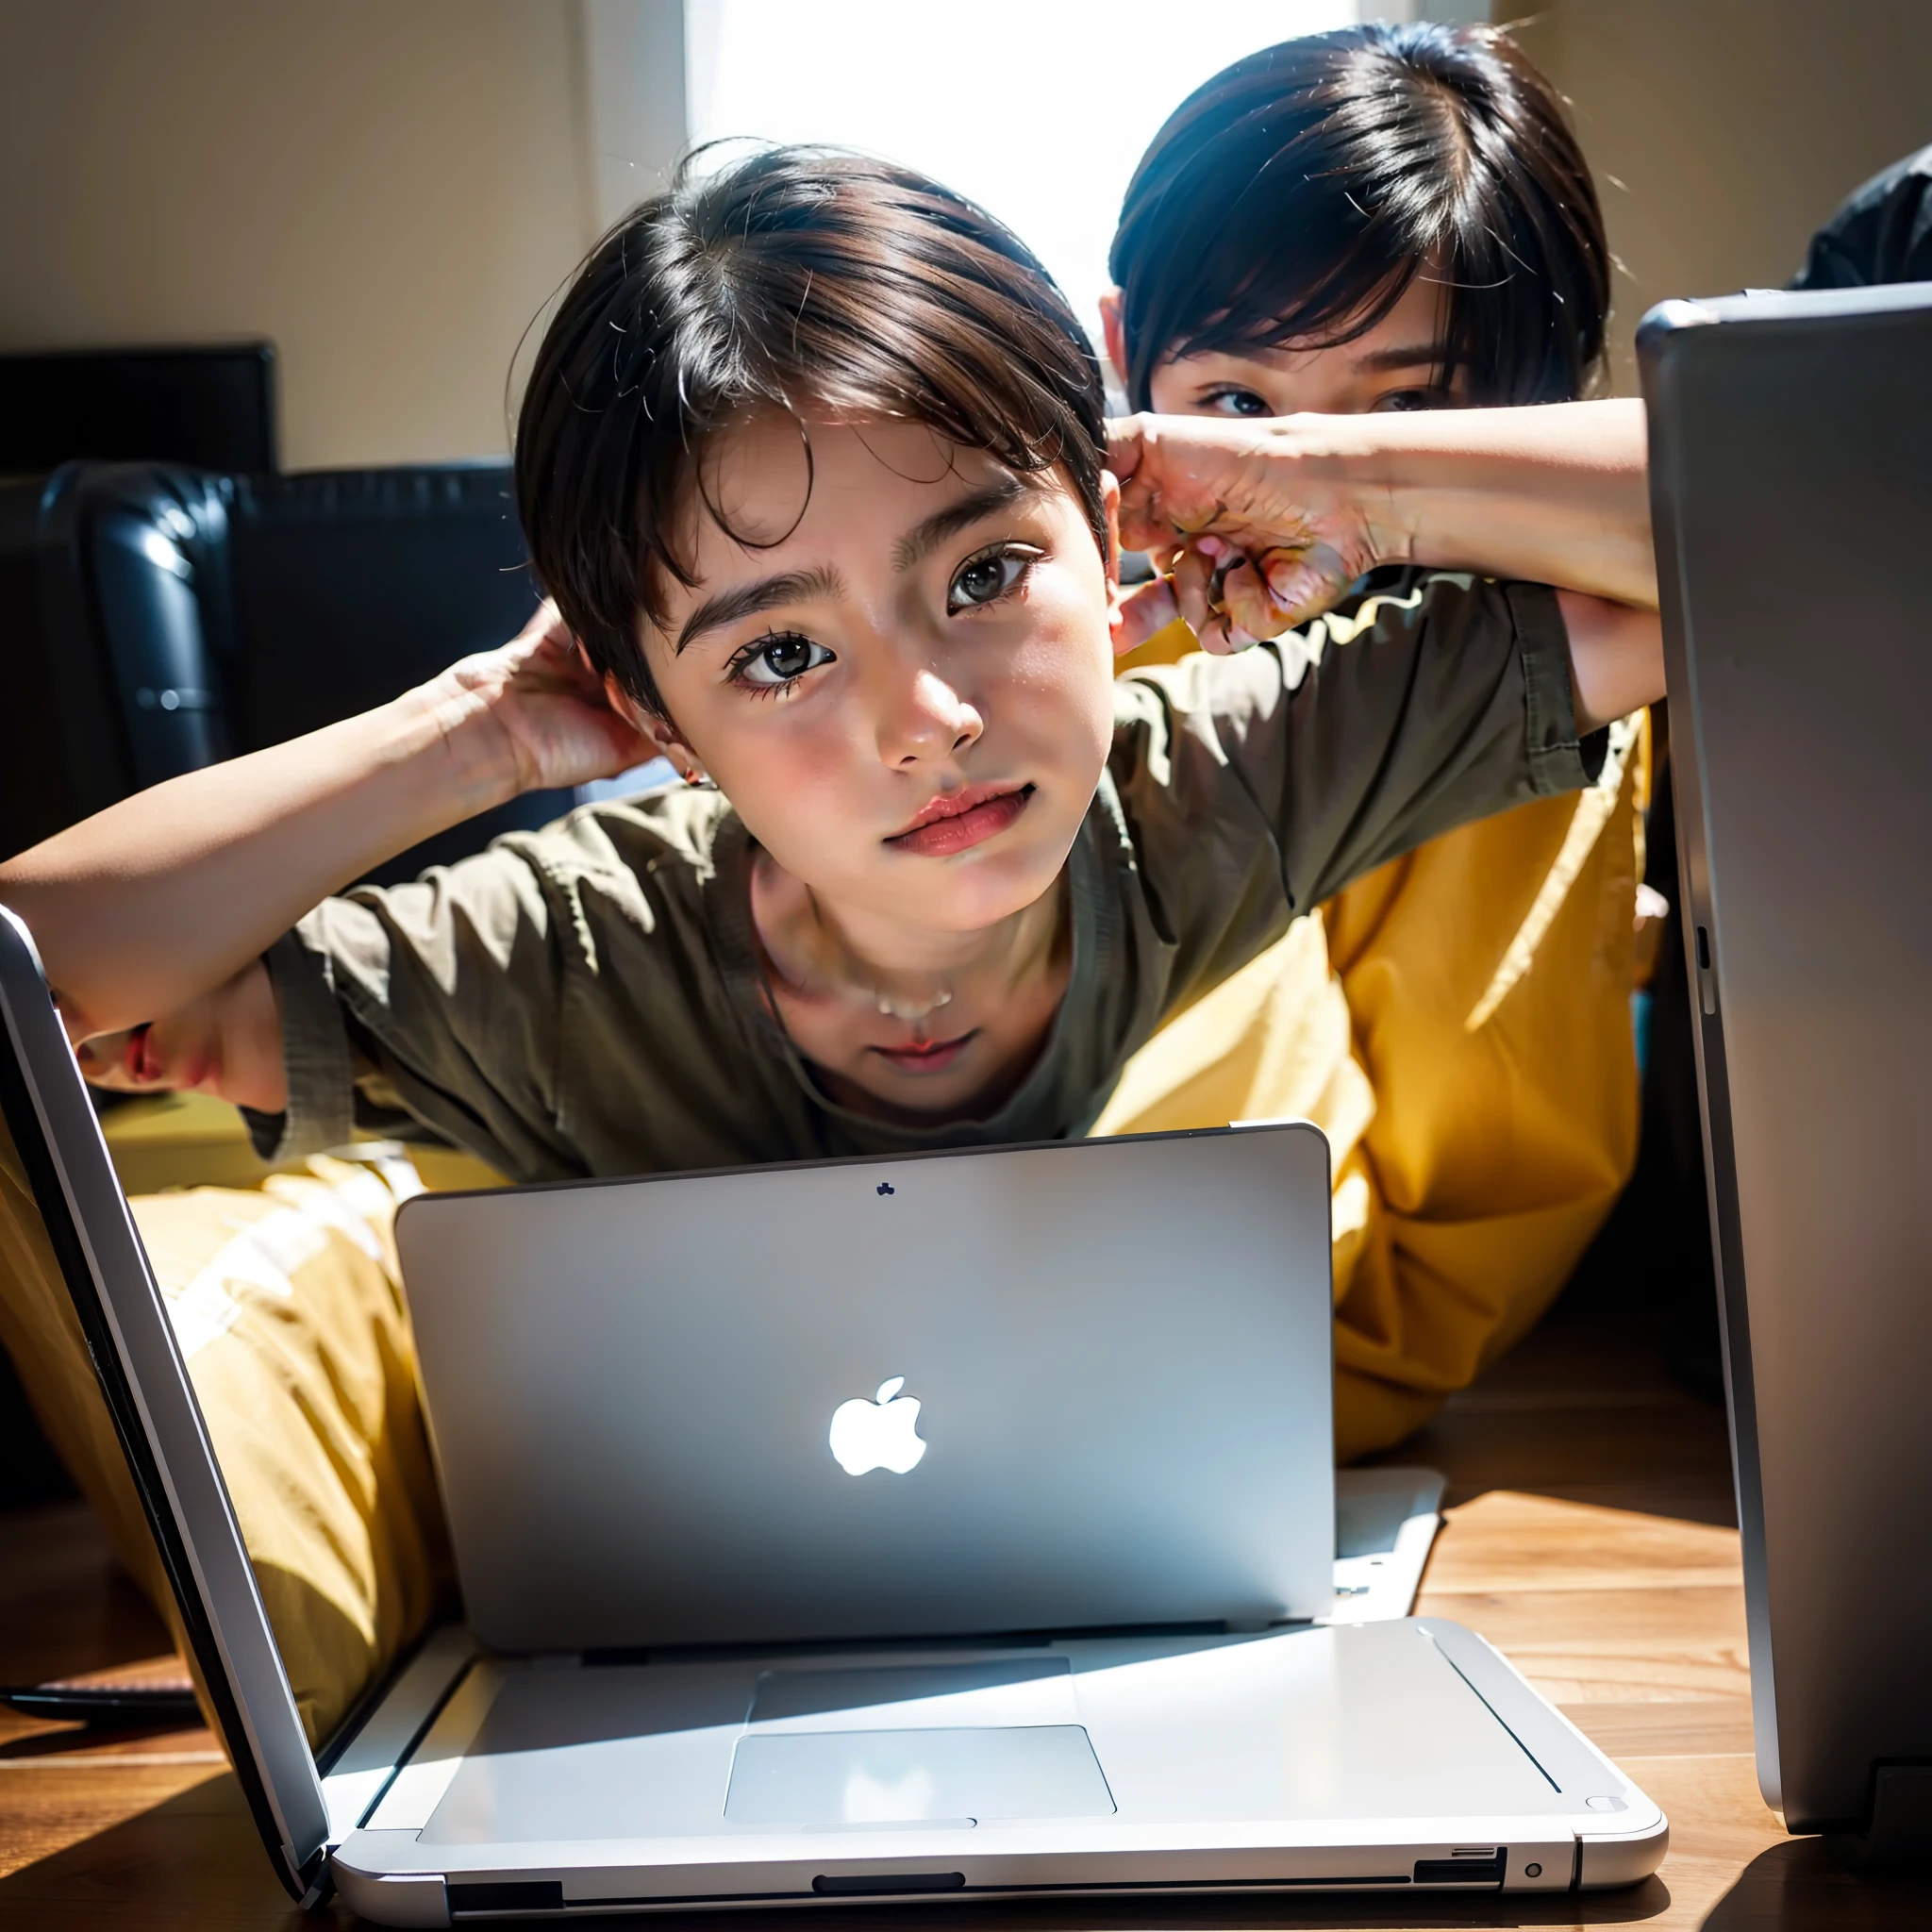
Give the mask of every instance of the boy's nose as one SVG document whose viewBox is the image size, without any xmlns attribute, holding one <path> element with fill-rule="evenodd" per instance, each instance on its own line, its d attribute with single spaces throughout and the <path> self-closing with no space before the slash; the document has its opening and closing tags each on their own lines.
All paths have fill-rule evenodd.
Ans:
<svg viewBox="0 0 1932 1932">
<path fill-rule="evenodd" d="M 882 712 L 879 730 L 881 758 L 889 765 L 901 768 L 958 754 L 983 734 L 984 723 L 976 708 L 929 666 L 922 666 L 891 696 Z"/>
</svg>

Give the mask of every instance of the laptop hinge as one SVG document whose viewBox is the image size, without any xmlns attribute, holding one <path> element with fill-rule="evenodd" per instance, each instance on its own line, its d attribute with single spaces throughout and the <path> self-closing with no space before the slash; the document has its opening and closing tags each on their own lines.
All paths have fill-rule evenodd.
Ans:
<svg viewBox="0 0 1932 1932">
<path fill-rule="evenodd" d="M 1932 1864 L 1932 1764 L 1889 1764 L 1875 1768 L 1868 1827 L 1861 1832 L 1827 1833 L 1827 1842 L 1839 1859 L 1857 1868 L 1889 1868 Z"/>
<path fill-rule="evenodd" d="M 300 1893 L 297 1904 L 301 1910 L 309 1911 L 318 1908 L 333 1892 L 333 1874 L 330 1867 L 328 1847 L 318 1850 L 296 1874 Z"/>
</svg>

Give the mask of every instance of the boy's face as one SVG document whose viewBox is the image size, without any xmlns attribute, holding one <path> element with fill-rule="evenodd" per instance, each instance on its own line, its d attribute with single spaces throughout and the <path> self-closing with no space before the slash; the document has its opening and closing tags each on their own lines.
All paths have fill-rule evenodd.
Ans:
<svg viewBox="0 0 1932 1932">
<path fill-rule="evenodd" d="M 725 793 L 758 841 L 784 868 L 831 903 L 905 926 L 960 933 L 981 929 L 1034 902 L 1054 884 L 1093 795 L 1112 737 L 1110 614 L 1117 591 L 1115 560 L 1102 557 L 1075 493 L 1056 472 L 1016 478 L 981 453 L 956 449 L 921 425 L 798 423 L 774 413 L 719 438 L 704 451 L 700 483 L 724 521 L 695 508 L 684 548 L 699 580 L 691 591 L 673 583 L 666 625 L 641 625 L 647 658 L 678 741 Z"/>
<path fill-rule="evenodd" d="M 1468 401 L 1464 371 L 1443 385 L 1438 372 L 1443 291 L 1439 283 L 1419 275 L 1387 317 L 1359 339 L 1324 348 L 1209 352 L 1161 361 L 1149 381 L 1155 413 L 1259 418 L 1306 412 L 1341 414 L 1460 407 Z M 1107 315 L 1109 351 L 1118 369 L 1123 363 L 1116 313 Z"/>
</svg>

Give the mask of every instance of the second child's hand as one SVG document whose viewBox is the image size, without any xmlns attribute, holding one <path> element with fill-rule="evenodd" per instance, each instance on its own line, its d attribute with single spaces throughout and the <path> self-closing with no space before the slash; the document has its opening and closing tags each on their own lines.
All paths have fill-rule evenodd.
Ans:
<svg viewBox="0 0 1932 1932">
<path fill-rule="evenodd" d="M 1252 421 L 1141 416 L 1109 425 L 1109 467 L 1121 484 L 1120 532 L 1124 546 L 1150 551 L 1172 574 L 1121 600 L 1115 646 L 1129 650 L 1179 615 L 1208 649 L 1224 652 L 1273 636 L 1330 608 L 1370 568 L 1407 563 L 1535 583 L 1641 613 L 1655 613 L 1658 598 L 1649 516 L 1646 419 L 1641 402 L 1614 399 L 1579 403 L 1337 417 L 1307 415 Z"/>
<path fill-rule="evenodd" d="M 1141 416 L 1109 425 L 1109 465 L 1122 485 L 1121 541 L 1167 562 L 1169 573 L 1124 597 L 1117 649 L 1132 649 L 1179 616 L 1207 650 L 1224 654 L 1275 636 L 1332 607 L 1360 575 L 1399 547 L 1399 532 L 1378 527 L 1367 501 L 1313 454 L 1287 458 L 1274 425 Z"/>
</svg>

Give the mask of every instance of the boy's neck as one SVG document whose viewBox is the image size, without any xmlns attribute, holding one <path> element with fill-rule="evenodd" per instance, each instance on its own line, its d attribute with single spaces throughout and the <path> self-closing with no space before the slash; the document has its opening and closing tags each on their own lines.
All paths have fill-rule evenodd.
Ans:
<svg viewBox="0 0 1932 1932">
<path fill-rule="evenodd" d="M 1069 983 L 1072 948 L 1063 875 L 1041 898 L 985 928 L 960 933 L 907 927 L 902 922 L 852 916 L 851 908 L 824 902 L 761 853 L 752 874 L 752 920 L 767 968 L 766 993 L 773 1013 L 834 1102 L 877 1118 L 915 1125 L 986 1117 L 1005 1102 L 1036 1061 Z"/>
<path fill-rule="evenodd" d="M 782 970 L 803 952 L 824 970 L 826 965 L 880 987 L 901 979 L 941 983 L 1002 975 L 1023 976 L 1051 944 L 1058 929 L 1063 888 L 1060 877 L 1037 900 L 988 926 L 954 931 L 911 924 L 868 908 L 843 904 L 805 885 L 761 852 L 755 872 L 753 912 L 760 941 Z"/>
</svg>

